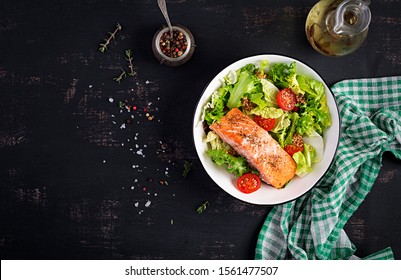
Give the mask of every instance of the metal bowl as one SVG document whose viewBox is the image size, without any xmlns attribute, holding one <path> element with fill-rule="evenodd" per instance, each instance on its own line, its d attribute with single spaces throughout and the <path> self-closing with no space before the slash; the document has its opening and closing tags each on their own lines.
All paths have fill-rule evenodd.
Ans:
<svg viewBox="0 0 401 280">
<path fill-rule="evenodd" d="M 187 47 L 184 53 L 179 57 L 174 58 L 168 56 L 163 53 L 160 47 L 160 41 L 162 36 L 165 32 L 169 32 L 169 27 L 163 27 L 156 32 L 153 38 L 152 45 L 152 49 L 155 56 L 159 61 L 161 65 L 162 64 L 169 66 L 178 66 L 183 64 L 187 62 L 191 57 L 194 51 L 195 47 L 195 43 L 194 38 L 192 34 L 186 27 L 179 25 L 172 25 L 173 31 L 178 31 L 183 33 L 188 43 Z"/>
</svg>

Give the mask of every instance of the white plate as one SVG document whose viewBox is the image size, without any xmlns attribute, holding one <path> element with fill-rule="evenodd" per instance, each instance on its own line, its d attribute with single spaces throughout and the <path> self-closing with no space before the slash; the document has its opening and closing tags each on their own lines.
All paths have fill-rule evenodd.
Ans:
<svg viewBox="0 0 401 280">
<path fill-rule="evenodd" d="M 200 160 L 207 173 L 218 186 L 231 195 L 236 198 L 249 203 L 263 205 L 272 205 L 284 203 L 295 199 L 309 191 L 324 175 L 330 166 L 334 158 L 337 148 L 339 140 L 339 129 L 340 125 L 337 105 L 332 92 L 324 81 L 317 72 L 305 64 L 293 58 L 277 55 L 268 54 L 254 56 L 242 59 L 230 65 L 221 71 L 210 83 L 206 88 L 201 96 L 195 111 L 193 126 L 193 134 L 196 150 Z M 250 63 L 252 63 L 258 66 L 261 60 L 268 60 L 269 64 L 278 63 L 287 63 L 296 62 L 296 72 L 322 82 L 325 87 L 328 106 L 330 109 L 332 124 L 324 133 L 323 137 L 325 145 L 323 159 L 319 162 L 314 164 L 312 172 L 303 178 L 296 176 L 282 189 L 276 189 L 264 183 L 258 191 L 250 194 L 246 194 L 239 191 L 236 187 L 237 178 L 233 175 L 229 173 L 222 167 L 217 166 L 206 153 L 207 147 L 204 141 L 206 136 L 204 132 L 201 120 L 202 111 L 204 106 L 208 101 L 214 91 L 221 86 L 221 82 L 230 70 L 236 70 Z"/>
</svg>

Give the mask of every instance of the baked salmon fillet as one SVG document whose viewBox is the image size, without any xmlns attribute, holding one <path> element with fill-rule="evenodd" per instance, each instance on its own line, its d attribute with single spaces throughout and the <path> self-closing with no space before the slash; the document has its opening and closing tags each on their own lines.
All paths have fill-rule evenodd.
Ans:
<svg viewBox="0 0 401 280">
<path fill-rule="evenodd" d="M 260 172 L 260 178 L 267 183 L 278 189 L 283 187 L 289 181 L 294 177 L 296 169 L 296 164 L 290 155 L 285 151 L 281 147 L 276 140 L 271 137 L 269 133 L 258 125 L 249 117 L 244 114 L 237 108 L 233 108 L 218 122 L 213 123 L 210 127 L 219 137 L 233 148 L 237 153 L 246 158 L 249 164 L 255 168 Z"/>
</svg>

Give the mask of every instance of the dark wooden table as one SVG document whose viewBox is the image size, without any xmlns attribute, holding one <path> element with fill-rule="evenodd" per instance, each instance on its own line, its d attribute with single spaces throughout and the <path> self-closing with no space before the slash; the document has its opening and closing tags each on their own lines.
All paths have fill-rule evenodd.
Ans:
<svg viewBox="0 0 401 280">
<path fill-rule="evenodd" d="M 307 14 L 316 1 L 286 1 L 172 0 L 167 2 L 172 21 L 187 26 L 194 34 L 197 46 L 191 61 L 177 68 L 170 68 L 159 64 L 151 52 L 151 41 L 154 33 L 165 23 L 155 0 L 125 1 L 19 1 L 3 0 L 0 4 L 0 253 L 1 259 L 253 259 L 258 231 L 271 207 L 246 204 L 226 194 L 209 178 L 200 163 L 194 150 L 191 127 L 194 109 L 205 85 L 222 69 L 240 58 L 263 53 L 275 53 L 292 56 L 307 63 L 318 71 L 330 85 L 342 79 L 401 75 L 401 1 L 371 1 L 372 19 L 367 40 L 356 53 L 340 58 L 324 57 L 313 50 L 305 38 L 304 25 Z M 401 214 L 400 161 L 386 152 L 381 171 L 370 194 L 346 225 L 346 231 L 358 249 L 356 253 L 362 257 L 391 245 L 397 259 L 401 259 Z M 113 78 L 119 76 L 122 68 L 128 72 L 125 52 L 132 49 L 136 77 L 127 76 L 118 83 Z M 99 45 L 114 29 L 118 22 L 122 27 L 104 54 L 99 51 Z M 197 206 L 207 199 L 210 205 L 202 215 L 195 212 Z M 187 177 L 182 176 L 185 161 L 194 165 Z M 120 107 L 121 102 L 133 107 L 130 111 Z"/>
</svg>

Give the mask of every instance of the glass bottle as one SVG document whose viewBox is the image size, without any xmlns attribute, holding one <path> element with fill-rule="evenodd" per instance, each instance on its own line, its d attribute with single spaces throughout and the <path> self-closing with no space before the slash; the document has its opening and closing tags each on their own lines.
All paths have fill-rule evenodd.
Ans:
<svg viewBox="0 0 401 280">
<path fill-rule="evenodd" d="M 371 13 L 369 8 L 370 0 L 320 0 L 309 12 L 306 22 L 305 29 L 307 38 L 312 47 L 320 53 L 329 56 L 342 56 L 353 52 L 359 48 L 366 38 L 371 18 Z"/>
</svg>

